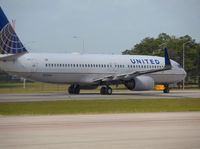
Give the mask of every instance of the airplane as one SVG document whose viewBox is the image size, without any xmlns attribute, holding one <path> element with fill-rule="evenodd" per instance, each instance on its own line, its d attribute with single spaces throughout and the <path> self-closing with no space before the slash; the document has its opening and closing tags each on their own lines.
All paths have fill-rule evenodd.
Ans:
<svg viewBox="0 0 200 149">
<path fill-rule="evenodd" d="M 170 59 L 169 60 L 168 49 L 164 47 L 164 57 L 139 55 L 117 55 L 95 54 L 75 54 L 41 53 L 32 53 L 28 51 L 18 37 L 11 24 L 8 20 L 2 9 L 0 7 L 0 69 L 11 75 L 16 75 L 31 80 L 49 83 L 65 84 L 69 84 L 68 93 L 71 94 L 79 94 L 81 89 L 95 89 L 99 86 L 101 87 L 100 92 L 103 95 L 112 95 L 112 89 L 109 85 L 115 85 L 124 84 L 126 88 L 132 91 L 139 91 L 152 90 L 156 84 L 163 84 L 164 86 L 163 93 L 169 93 L 170 89 L 169 85 L 182 81 L 186 76 L 185 70 L 176 62 Z"/>
</svg>

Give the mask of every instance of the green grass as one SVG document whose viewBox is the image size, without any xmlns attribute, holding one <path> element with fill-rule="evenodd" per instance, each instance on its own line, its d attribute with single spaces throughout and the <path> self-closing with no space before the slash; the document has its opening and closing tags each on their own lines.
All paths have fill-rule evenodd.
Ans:
<svg viewBox="0 0 200 149">
<path fill-rule="evenodd" d="M 143 99 L 133 100 L 129 99 L 125 100 L 126 99 L 120 100 L 97 100 L 93 99 L 95 100 L 86 100 L 54 101 L 32 102 L 0 103 L 0 115 L 46 115 L 69 114 L 90 114 L 113 113 L 124 113 L 145 112 L 177 112 L 196 111 L 200 111 L 200 99 Z"/>
<path fill-rule="evenodd" d="M 66 92 L 67 90 L 67 85 L 63 85 L 51 84 L 35 82 L 33 83 L 26 83 L 26 88 L 23 88 L 23 83 L 0 83 L 0 94 L 5 94 L 10 93 L 8 94 L 17 93 L 39 93 L 56 92 Z"/>
</svg>

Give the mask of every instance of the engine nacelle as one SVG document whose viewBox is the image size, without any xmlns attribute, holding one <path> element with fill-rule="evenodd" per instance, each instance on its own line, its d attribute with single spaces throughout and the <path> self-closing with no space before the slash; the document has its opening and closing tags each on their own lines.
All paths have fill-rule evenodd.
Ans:
<svg viewBox="0 0 200 149">
<path fill-rule="evenodd" d="M 135 77 L 134 79 L 127 81 L 126 81 L 124 85 L 130 90 L 141 91 L 148 90 L 152 90 L 154 87 L 154 83 L 155 85 L 153 78 L 152 78 L 148 76 L 137 76 L 139 77 Z"/>
</svg>

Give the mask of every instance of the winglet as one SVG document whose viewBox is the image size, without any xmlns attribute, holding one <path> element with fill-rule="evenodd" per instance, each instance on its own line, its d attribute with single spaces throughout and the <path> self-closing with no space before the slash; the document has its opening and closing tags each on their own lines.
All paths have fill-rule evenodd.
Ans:
<svg viewBox="0 0 200 149">
<path fill-rule="evenodd" d="M 164 48 L 164 53 L 165 63 L 165 67 L 171 69 L 171 63 L 169 58 L 168 49 L 166 48 Z"/>
</svg>

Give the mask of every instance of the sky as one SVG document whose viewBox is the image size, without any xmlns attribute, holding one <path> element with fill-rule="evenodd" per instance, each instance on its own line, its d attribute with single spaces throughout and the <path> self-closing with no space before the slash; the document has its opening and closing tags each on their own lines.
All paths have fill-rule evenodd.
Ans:
<svg viewBox="0 0 200 149">
<path fill-rule="evenodd" d="M 200 41 L 200 0 L 0 0 L 0 5 L 9 20 L 16 19 L 16 25 L 15 29 L 21 40 L 29 51 L 34 52 L 69 53 L 77 52 L 82 53 L 120 54 L 126 49 L 130 49 L 147 37 L 156 37 L 162 32 L 179 37 L 185 35 L 189 35 L 199 43 Z"/>
</svg>

